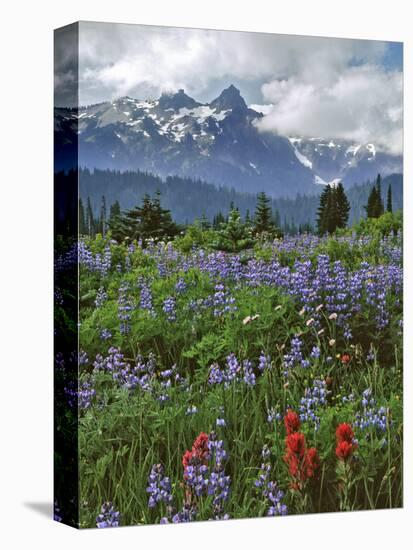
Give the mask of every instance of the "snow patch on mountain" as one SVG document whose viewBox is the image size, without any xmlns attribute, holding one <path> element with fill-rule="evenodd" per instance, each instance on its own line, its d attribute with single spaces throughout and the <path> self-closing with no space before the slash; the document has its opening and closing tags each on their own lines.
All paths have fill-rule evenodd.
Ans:
<svg viewBox="0 0 413 550">
<path fill-rule="evenodd" d="M 300 162 L 305 166 L 311 169 L 312 169 L 313 165 L 313 163 L 304 155 L 298 150 L 295 144 L 300 143 L 301 139 L 299 138 L 288 138 L 294 150 L 295 155 Z"/>
<path fill-rule="evenodd" d="M 357 145 L 353 145 L 349 146 L 346 150 L 346 154 L 352 154 L 353 156 L 357 156 L 356 155 L 362 146 L 359 144 Z"/>
<path fill-rule="evenodd" d="M 314 177 L 314 184 L 319 185 L 328 185 L 328 182 L 321 178 L 320 176 L 316 175 Z"/>
<path fill-rule="evenodd" d="M 260 175 L 260 172 L 255 164 L 251 162 L 249 162 L 249 164 L 258 175 Z"/>
</svg>

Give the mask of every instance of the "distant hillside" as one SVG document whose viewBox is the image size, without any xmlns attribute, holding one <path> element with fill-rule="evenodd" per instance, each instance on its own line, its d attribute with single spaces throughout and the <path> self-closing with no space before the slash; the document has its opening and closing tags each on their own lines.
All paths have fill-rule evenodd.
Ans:
<svg viewBox="0 0 413 550">
<path fill-rule="evenodd" d="M 164 180 L 157 176 L 143 172 L 124 172 L 105 170 L 95 170 L 81 169 L 79 180 L 80 196 L 84 202 L 90 197 L 94 212 L 98 216 L 102 196 L 105 196 L 107 208 L 118 199 L 122 209 L 128 209 L 138 204 L 145 193 L 152 195 L 156 190 L 160 190 L 162 205 L 171 210 L 174 219 L 180 223 L 189 223 L 204 215 L 211 220 L 219 212 L 226 213 L 232 203 L 237 206 L 244 217 L 248 210 L 253 215 L 256 203 L 256 196 L 248 193 L 243 193 L 224 187 L 217 187 L 211 184 L 188 178 L 168 177 Z M 314 224 L 319 200 L 319 196 L 309 195 L 298 195 L 293 199 L 281 198 L 272 200 L 273 213 L 278 211 L 282 225 L 286 224 Z M 365 216 L 364 207 L 373 182 L 365 182 L 345 190 L 351 205 L 350 224 Z M 392 184 L 393 210 L 402 208 L 403 200 L 402 194 L 403 178 L 399 173 L 383 178 L 382 187 L 383 198 L 386 197 L 388 186 Z"/>
</svg>

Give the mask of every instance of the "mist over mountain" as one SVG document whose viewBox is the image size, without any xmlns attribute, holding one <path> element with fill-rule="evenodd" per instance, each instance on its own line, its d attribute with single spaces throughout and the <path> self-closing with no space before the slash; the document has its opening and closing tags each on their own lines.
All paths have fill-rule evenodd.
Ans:
<svg viewBox="0 0 413 550">
<path fill-rule="evenodd" d="M 248 107 L 238 89 L 232 84 L 210 103 L 201 103 L 190 97 L 181 89 L 174 93 L 162 94 L 157 100 L 141 100 L 125 97 L 112 101 L 73 109 L 59 108 L 55 109 L 55 144 L 59 170 L 71 168 L 69 161 L 78 142 L 78 162 L 81 167 L 126 171 L 131 170 L 147 171 L 165 178 L 169 176 L 196 179 L 242 192 L 254 194 L 263 190 L 273 197 L 294 197 L 298 194 L 317 195 L 321 185 L 340 177 L 345 186 L 375 178 L 378 173 L 386 175 L 402 171 L 402 157 L 380 152 L 374 143 L 359 143 L 343 140 L 282 136 L 257 129 L 257 121 L 263 117 L 262 113 Z"/>
</svg>

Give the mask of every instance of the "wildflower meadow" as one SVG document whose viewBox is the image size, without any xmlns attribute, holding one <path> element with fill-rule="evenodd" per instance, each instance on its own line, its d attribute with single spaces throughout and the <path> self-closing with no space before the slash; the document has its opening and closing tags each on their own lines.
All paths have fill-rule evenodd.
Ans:
<svg viewBox="0 0 413 550">
<path fill-rule="evenodd" d="M 402 306 L 402 230 L 400 213 L 388 213 L 326 236 L 307 234 L 251 240 L 241 251 L 222 251 L 211 245 L 215 231 L 194 226 L 170 239 L 114 240 L 110 233 L 81 238 L 76 252 L 61 258 L 57 269 L 62 271 L 79 255 L 79 382 L 64 383 L 63 398 L 78 407 L 80 526 L 100 528 L 134 524 L 166 523 L 340 511 L 369 510 L 402 506 Z M 57 354 L 58 372 L 65 369 L 65 358 Z M 55 503 L 60 516 L 65 511 Z"/>
</svg>

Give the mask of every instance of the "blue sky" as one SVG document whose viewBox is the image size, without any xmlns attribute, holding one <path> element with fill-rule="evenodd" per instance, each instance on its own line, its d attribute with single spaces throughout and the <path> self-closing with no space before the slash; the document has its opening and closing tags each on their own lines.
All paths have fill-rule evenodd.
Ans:
<svg viewBox="0 0 413 550">
<path fill-rule="evenodd" d="M 382 63 L 385 68 L 391 70 L 403 70 L 403 44 L 399 42 L 386 42 L 386 50 L 382 60 Z"/>
</svg>

